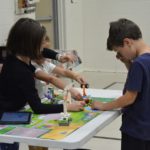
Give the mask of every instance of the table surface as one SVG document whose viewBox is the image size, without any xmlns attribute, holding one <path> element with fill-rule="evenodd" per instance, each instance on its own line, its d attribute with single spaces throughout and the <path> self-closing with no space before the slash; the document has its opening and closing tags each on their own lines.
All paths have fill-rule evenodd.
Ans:
<svg viewBox="0 0 150 150">
<path fill-rule="evenodd" d="M 90 139 L 102 129 L 109 124 L 121 114 L 121 111 L 119 110 L 114 110 L 112 111 L 107 111 L 103 112 L 99 115 L 81 127 L 72 133 L 68 135 L 68 136 L 61 140 L 53 140 L 47 139 L 33 138 L 24 136 L 20 136 L 10 135 L 0 134 L 0 142 L 12 143 L 13 142 L 20 142 L 25 143 L 29 145 L 38 146 L 50 147 L 52 148 L 67 149 L 71 148 L 73 149 L 81 147 Z M 95 97 L 112 98 L 116 98 L 122 95 L 122 91 L 118 90 L 112 90 L 94 89 L 87 89 L 87 93 L 92 96 Z M 81 89 L 77 89 L 80 91 L 81 91 Z"/>
</svg>

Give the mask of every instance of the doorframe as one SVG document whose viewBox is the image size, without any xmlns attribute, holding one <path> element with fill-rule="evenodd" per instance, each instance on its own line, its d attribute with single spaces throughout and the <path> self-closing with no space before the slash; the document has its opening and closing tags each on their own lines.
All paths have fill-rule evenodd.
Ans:
<svg viewBox="0 0 150 150">
<path fill-rule="evenodd" d="M 67 41 L 66 43 L 66 20 L 65 15 L 66 17 L 66 12 L 65 1 L 67 0 L 57 0 L 57 5 L 58 19 L 58 23 L 59 21 L 58 26 L 59 35 L 58 33 L 59 38 L 58 36 L 59 40 L 59 47 L 60 49 L 64 49 L 68 48 L 66 46 Z"/>
<path fill-rule="evenodd" d="M 53 31 L 54 41 L 54 47 L 55 49 L 59 49 L 60 48 L 59 43 L 59 28 L 58 13 L 58 0 L 52 0 L 52 4 L 53 18 L 53 25 L 54 33 Z"/>
</svg>

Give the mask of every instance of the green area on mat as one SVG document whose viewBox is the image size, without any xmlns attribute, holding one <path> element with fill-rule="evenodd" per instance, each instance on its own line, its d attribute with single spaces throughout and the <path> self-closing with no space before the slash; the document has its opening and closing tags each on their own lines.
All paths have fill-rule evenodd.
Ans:
<svg viewBox="0 0 150 150">
<path fill-rule="evenodd" d="M 108 98 L 96 97 L 92 97 L 92 100 L 104 102 L 110 102 L 114 100 L 116 98 Z"/>
</svg>

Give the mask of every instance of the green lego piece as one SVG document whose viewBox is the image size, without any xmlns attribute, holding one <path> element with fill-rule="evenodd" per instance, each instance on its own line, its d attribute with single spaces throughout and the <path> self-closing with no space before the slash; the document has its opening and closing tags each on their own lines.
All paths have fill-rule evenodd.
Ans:
<svg viewBox="0 0 150 150">
<path fill-rule="evenodd" d="M 69 126 L 69 125 L 72 120 L 72 118 L 70 117 L 64 117 L 59 120 L 58 121 L 59 126 Z"/>
</svg>

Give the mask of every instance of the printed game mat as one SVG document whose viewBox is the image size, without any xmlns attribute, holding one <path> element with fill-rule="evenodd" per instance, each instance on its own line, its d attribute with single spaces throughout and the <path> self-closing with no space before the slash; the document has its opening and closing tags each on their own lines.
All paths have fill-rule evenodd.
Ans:
<svg viewBox="0 0 150 150">
<path fill-rule="evenodd" d="M 40 138 L 45 139 L 60 140 L 64 138 L 74 131 L 76 130 L 94 118 L 98 115 L 99 115 L 103 112 L 98 111 L 94 111 L 89 108 L 91 107 L 86 107 L 84 111 L 78 112 L 69 112 L 71 115 L 72 120 L 69 126 L 59 126 L 58 121 L 61 117 L 61 114 L 49 114 L 41 115 L 33 114 L 31 123 L 27 125 L 0 125 L 0 134 L 11 135 L 21 136 L 26 137 Z M 113 98 L 108 98 L 92 97 L 93 100 L 96 100 L 104 102 L 108 102 L 113 100 Z M 29 109 L 28 109 L 29 111 L 31 110 Z"/>
</svg>

